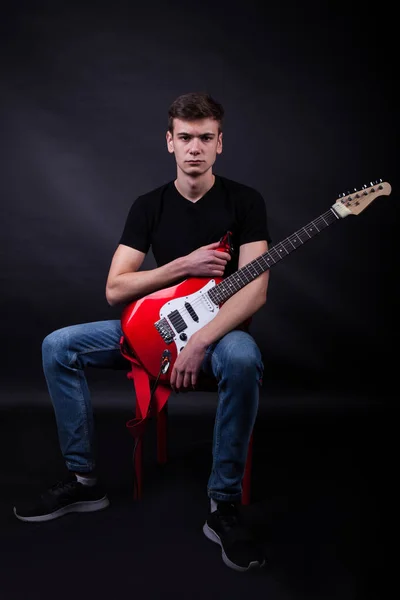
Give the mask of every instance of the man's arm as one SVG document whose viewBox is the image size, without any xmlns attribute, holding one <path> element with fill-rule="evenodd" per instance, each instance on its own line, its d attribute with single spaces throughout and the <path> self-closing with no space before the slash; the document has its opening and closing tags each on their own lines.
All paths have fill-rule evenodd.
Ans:
<svg viewBox="0 0 400 600">
<path fill-rule="evenodd" d="M 230 258 L 229 254 L 216 250 L 220 242 L 215 242 L 199 248 L 187 255 L 176 259 L 162 266 L 146 271 L 138 272 L 145 257 L 145 253 L 125 245 L 120 244 L 114 254 L 106 283 L 106 296 L 108 303 L 112 306 L 123 303 L 127 303 L 174 284 L 176 282 L 189 276 L 206 277 L 222 277 L 227 262 Z"/>
<path fill-rule="evenodd" d="M 193 336 L 200 345 L 206 347 L 242 323 L 257 312 L 266 302 L 269 277 L 269 270 L 268 270 L 236 293 L 223 304 L 214 319 L 202 328 Z M 240 247 L 238 267 L 241 268 L 268 250 L 268 245 L 266 241 L 259 241 L 245 244 Z"/>
<path fill-rule="evenodd" d="M 163 266 L 146 271 L 138 272 L 146 255 L 142 252 L 133 248 L 120 244 L 114 254 L 111 264 L 106 285 L 106 299 L 110 306 L 128 302 L 173 284 L 173 282 L 185 277 L 187 274 L 187 270 L 185 258 L 179 258 Z"/>
</svg>

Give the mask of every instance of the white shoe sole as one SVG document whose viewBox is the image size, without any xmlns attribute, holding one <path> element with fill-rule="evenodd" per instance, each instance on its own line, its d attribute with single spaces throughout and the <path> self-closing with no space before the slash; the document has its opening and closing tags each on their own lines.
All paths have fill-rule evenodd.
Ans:
<svg viewBox="0 0 400 600">
<path fill-rule="evenodd" d="M 46 515 L 27 517 L 22 516 L 18 514 L 14 506 L 13 512 L 18 519 L 25 522 L 41 522 L 53 520 L 70 513 L 77 512 L 83 513 L 86 512 L 92 512 L 102 510 L 108 507 L 110 503 L 106 495 L 104 497 L 96 501 L 84 502 L 79 502 L 66 506 Z"/>
<path fill-rule="evenodd" d="M 212 530 L 206 522 L 203 527 L 203 532 L 207 538 L 213 542 L 218 544 L 221 548 L 222 552 L 222 558 L 224 563 L 229 567 L 237 571 L 241 572 L 245 572 L 251 569 L 260 568 L 264 567 L 265 563 L 265 559 L 260 565 L 259 561 L 253 561 L 246 567 L 239 566 L 234 563 L 227 557 L 218 534 L 213 530 Z"/>
</svg>

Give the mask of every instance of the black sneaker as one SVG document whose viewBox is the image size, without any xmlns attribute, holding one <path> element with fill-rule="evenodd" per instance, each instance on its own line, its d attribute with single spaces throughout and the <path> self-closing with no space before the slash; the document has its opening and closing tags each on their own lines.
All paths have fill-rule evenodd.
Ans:
<svg viewBox="0 0 400 600">
<path fill-rule="evenodd" d="M 241 522 L 237 507 L 234 503 L 222 502 L 218 502 L 216 511 L 209 513 L 207 520 L 203 527 L 203 531 L 207 538 L 221 546 L 222 550 L 222 559 L 227 566 L 235 570 L 243 572 L 253 568 L 259 568 L 265 566 L 265 560 L 261 549 L 254 539 L 251 533 Z"/>
<path fill-rule="evenodd" d="M 103 509 L 109 506 L 109 501 L 105 493 L 101 490 L 97 484 L 93 486 L 83 485 L 77 481 L 75 475 L 71 474 L 64 480 L 58 482 L 39 497 L 36 502 L 22 504 L 18 507 L 14 507 L 14 513 L 17 518 L 23 521 L 30 522 L 42 522 L 52 520 L 72 512 L 91 512 Z"/>
</svg>

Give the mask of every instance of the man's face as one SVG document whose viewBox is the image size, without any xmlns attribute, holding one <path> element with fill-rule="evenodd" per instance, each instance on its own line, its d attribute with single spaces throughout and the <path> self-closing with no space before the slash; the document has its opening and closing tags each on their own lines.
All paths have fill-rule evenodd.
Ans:
<svg viewBox="0 0 400 600">
<path fill-rule="evenodd" d="M 213 119 L 209 118 L 193 121 L 186 121 L 175 118 L 173 122 L 173 133 L 167 132 L 166 136 L 168 151 L 175 154 L 178 170 L 192 177 L 198 177 L 208 171 L 213 165 L 216 159 L 216 156 L 222 152 L 222 132 L 218 134 L 218 122 Z"/>
</svg>

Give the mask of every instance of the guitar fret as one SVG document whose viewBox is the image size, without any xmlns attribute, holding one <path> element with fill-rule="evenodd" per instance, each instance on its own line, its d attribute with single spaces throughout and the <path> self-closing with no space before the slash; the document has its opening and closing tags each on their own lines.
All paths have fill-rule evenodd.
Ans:
<svg viewBox="0 0 400 600">
<path fill-rule="evenodd" d="M 259 258 L 261 258 L 265 261 L 268 266 L 267 268 L 271 267 L 270 266 L 270 261 L 273 261 L 273 265 L 276 261 L 273 260 L 272 256 L 269 251 L 267 254 L 269 255 L 267 256 L 263 255 Z"/>
<path fill-rule="evenodd" d="M 300 230 L 296 233 L 298 233 L 298 237 L 302 240 L 302 243 L 304 243 L 310 239 L 310 237 L 304 230 Z"/>
<path fill-rule="evenodd" d="M 286 246 L 288 242 L 288 240 L 285 240 L 282 244 L 284 248 L 288 255 L 293 249 L 293 248 L 289 246 L 289 249 L 286 248 Z"/>
<path fill-rule="evenodd" d="M 302 244 L 304 243 L 301 239 L 297 233 L 296 233 L 292 235 L 294 236 L 292 237 L 296 237 L 300 242 Z"/>
<path fill-rule="evenodd" d="M 248 282 L 252 281 L 251 280 L 251 278 L 249 278 L 248 277 L 247 270 L 248 270 L 246 266 L 243 269 L 243 274 L 246 278 L 247 281 L 247 277 L 248 279 Z"/>
</svg>

